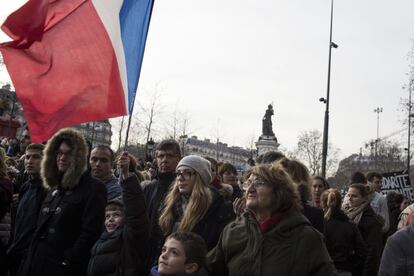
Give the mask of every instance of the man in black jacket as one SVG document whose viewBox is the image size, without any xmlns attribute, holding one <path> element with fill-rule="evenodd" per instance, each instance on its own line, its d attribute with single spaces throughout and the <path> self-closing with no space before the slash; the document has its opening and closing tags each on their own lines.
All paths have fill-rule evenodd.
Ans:
<svg viewBox="0 0 414 276">
<path fill-rule="evenodd" d="M 49 190 L 41 207 L 37 223 L 37 227 L 26 258 L 20 267 L 18 275 L 42 276 L 69 275 L 81 276 L 86 274 L 91 248 L 102 232 L 106 202 L 106 191 L 103 183 L 90 175 L 87 171 L 87 146 L 84 138 L 79 132 L 73 129 L 62 129 L 49 140 L 46 146 L 41 166 L 41 175 L 44 186 Z"/>
<path fill-rule="evenodd" d="M 156 261 L 161 252 L 162 243 L 164 236 L 159 225 L 160 208 L 171 185 L 175 179 L 175 169 L 181 158 L 181 153 L 179 144 L 174 140 L 168 139 L 162 141 L 157 145 L 156 152 L 156 160 L 158 168 L 157 178 L 144 188 L 144 194 L 147 206 L 149 220 L 150 220 L 150 231 L 151 236 L 149 242 L 149 246 L 147 256 L 145 263 L 145 268 L 149 274 L 149 271 Z"/>
<path fill-rule="evenodd" d="M 44 145 L 40 144 L 31 144 L 26 147 L 24 161 L 25 171 L 29 178 L 22 186 L 20 190 L 15 222 L 12 228 L 8 251 L 9 267 L 9 272 L 12 276 L 16 275 L 18 269 L 21 262 L 25 257 L 34 233 L 36 226 L 37 220 L 41 205 L 46 195 L 46 190 L 43 186 L 40 176 L 40 166 L 43 155 Z"/>
</svg>

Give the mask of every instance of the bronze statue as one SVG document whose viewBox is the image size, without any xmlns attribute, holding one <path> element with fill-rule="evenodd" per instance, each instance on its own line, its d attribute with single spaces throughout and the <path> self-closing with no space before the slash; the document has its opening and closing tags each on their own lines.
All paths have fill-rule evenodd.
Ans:
<svg viewBox="0 0 414 276">
<path fill-rule="evenodd" d="M 271 116 L 275 115 L 274 114 L 273 108 L 271 104 L 269 106 L 268 104 L 268 109 L 267 109 L 265 114 L 262 120 L 262 135 L 267 136 L 274 136 L 274 133 L 272 129 L 272 125 Z"/>
</svg>

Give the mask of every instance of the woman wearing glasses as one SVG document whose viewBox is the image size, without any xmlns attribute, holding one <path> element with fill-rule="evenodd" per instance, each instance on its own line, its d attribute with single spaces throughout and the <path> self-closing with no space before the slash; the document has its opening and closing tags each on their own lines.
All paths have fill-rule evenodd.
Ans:
<svg viewBox="0 0 414 276">
<path fill-rule="evenodd" d="M 246 196 L 246 211 L 233 222 L 226 226 L 216 247 L 210 251 L 207 257 L 207 269 L 210 275 L 225 276 L 255 275 L 259 276 L 290 275 L 300 276 L 311 275 L 319 275 L 324 276 L 335 275 L 335 269 L 322 239 L 322 235 L 312 227 L 308 220 L 300 212 L 301 207 L 300 198 L 294 183 L 284 169 L 279 166 L 259 165 L 251 169 L 246 175 L 247 179 L 245 183 L 247 187 Z"/>
<path fill-rule="evenodd" d="M 177 176 L 174 184 L 166 196 L 159 221 L 160 226 L 163 232 L 165 237 L 176 231 L 189 231 L 197 233 L 204 238 L 208 249 L 214 248 L 225 225 L 232 220 L 234 216 L 231 203 L 225 201 L 215 188 L 210 188 L 210 184 L 212 179 L 210 162 L 199 156 L 191 155 L 183 158 L 177 166 L 176 171 Z"/>
</svg>

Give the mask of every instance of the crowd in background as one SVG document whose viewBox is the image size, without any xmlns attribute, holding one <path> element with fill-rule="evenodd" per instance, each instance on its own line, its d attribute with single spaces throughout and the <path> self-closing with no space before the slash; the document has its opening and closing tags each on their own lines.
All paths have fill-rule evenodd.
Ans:
<svg viewBox="0 0 414 276">
<path fill-rule="evenodd" d="M 414 275 L 414 227 L 411 222 L 414 214 L 414 205 L 400 193 L 390 192 L 385 196 L 381 194 L 382 175 L 376 172 L 365 174 L 356 171 L 349 181 L 345 197 L 321 176 L 311 176 L 307 167 L 299 161 L 288 158 L 279 152 L 269 152 L 258 157 L 255 165 L 245 172 L 238 172 L 233 164 L 195 155 L 181 156 L 180 145 L 174 140 L 164 140 L 157 144 L 154 162 L 143 162 L 127 152 L 114 153 L 110 147 L 103 145 L 91 147 L 80 133 L 72 129 L 62 129 L 45 144 L 30 143 L 30 133 L 25 129 L 20 140 L 2 136 L 0 143 L 0 275 L 245 275 Z"/>
</svg>

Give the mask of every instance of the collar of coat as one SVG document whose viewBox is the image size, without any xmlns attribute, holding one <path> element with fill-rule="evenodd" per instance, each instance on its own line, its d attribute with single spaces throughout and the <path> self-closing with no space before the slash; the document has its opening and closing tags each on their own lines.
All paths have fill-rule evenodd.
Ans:
<svg viewBox="0 0 414 276">
<path fill-rule="evenodd" d="M 311 225 L 305 216 L 299 212 L 295 211 L 287 211 L 284 215 L 282 220 L 279 221 L 279 222 L 262 234 L 268 233 L 269 234 L 276 232 L 283 233 L 288 233 L 294 228 L 298 227 L 302 225 Z M 247 227 L 245 226 L 257 228 L 257 232 L 261 232 L 260 225 L 255 218 L 254 213 L 248 210 L 240 216 L 234 223 L 238 224 L 241 227 Z"/>
<path fill-rule="evenodd" d="M 84 138 L 83 138 L 82 134 L 74 129 L 67 128 L 59 131 L 48 141 L 44 151 L 44 157 L 41 164 L 41 175 L 44 187 L 48 189 L 59 188 L 70 190 L 79 185 L 79 180 L 87 168 L 87 156 L 88 148 Z M 70 140 L 73 146 L 72 151 L 72 155 L 70 158 L 71 165 L 62 177 L 57 167 L 57 161 L 56 152 L 63 140 Z"/>
</svg>

